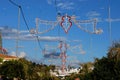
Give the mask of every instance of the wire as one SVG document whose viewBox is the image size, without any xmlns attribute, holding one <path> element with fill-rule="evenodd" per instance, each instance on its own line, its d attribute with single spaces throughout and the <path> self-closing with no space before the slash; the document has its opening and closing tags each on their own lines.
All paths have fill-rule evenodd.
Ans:
<svg viewBox="0 0 120 80">
<path fill-rule="evenodd" d="M 22 7 L 20 7 L 21 13 L 26 26 L 30 33 L 30 29 L 25 18 L 24 13 Z"/>
<path fill-rule="evenodd" d="M 58 10 L 57 5 L 57 1 L 55 0 L 55 7 L 57 15 L 58 15 Z"/>
<path fill-rule="evenodd" d="M 36 36 L 38 43 L 39 46 L 42 51 L 43 51 L 43 49 L 39 40 L 38 36 Z"/>
<path fill-rule="evenodd" d="M 41 50 L 42 52 L 43 50 L 43 49 L 39 40 L 38 36 L 39 35 L 35 36 L 32 34 L 31 34 L 30 29 L 26 20 L 23 10 L 21 6 L 15 3 L 11 0 L 9 0 L 9 2 L 18 7 L 19 9 L 20 7 L 21 14 L 25 23 L 26 26 L 29 32 L 33 37 L 36 37 L 38 44 Z"/>
<path fill-rule="evenodd" d="M 21 6 L 17 4 L 11 0 L 8 1 L 10 2 L 14 5 L 18 7 L 19 7 Z"/>
<path fill-rule="evenodd" d="M 27 28 L 31 34 L 30 29 L 28 25 L 25 17 L 24 14 L 22 7 L 20 7 L 21 12 L 22 16 Z M 42 51 L 43 51 L 43 49 L 39 40 L 38 36 L 36 36 L 37 41 L 39 46 Z M 32 34 L 32 36 L 33 36 L 33 35 Z"/>
<path fill-rule="evenodd" d="M 57 1 L 55 0 L 55 4 L 57 16 L 61 16 L 61 13 L 58 12 L 57 3 Z M 60 24 L 58 27 L 58 31 L 59 43 L 61 41 L 60 38 Z"/>
</svg>

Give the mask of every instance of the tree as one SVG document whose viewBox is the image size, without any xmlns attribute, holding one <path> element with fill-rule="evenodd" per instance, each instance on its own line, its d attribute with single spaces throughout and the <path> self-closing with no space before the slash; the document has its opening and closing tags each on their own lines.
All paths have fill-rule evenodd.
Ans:
<svg viewBox="0 0 120 80">
<path fill-rule="evenodd" d="M 89 63 L 85 63 L 81 64 L 82 70 L 81 68 L 80 73 L 84 74 L 92 72 L 92 71 L 94 67 L 93 63 L 91 62 L 87 62 Z"/>
<path fill-rule="evenodd" d="M 114 69 L 115 61 L 114 63 L 113 59 L 109 59 L 105 57 L 103 57 L 103 58 L 97 61 L 94 66 L 93 74 L 94 76 L 93 75 L 94 79 L 95 80 L 116 80 L 115 75 L 116 77 Z"/>
<path fill-rule="evenodd" d="M 114 43 L 113 43 L 111 47 L 109 49 L 106 57 L 102 57 L 101 59 L 96 58 L 94 63 L 94 67 L 93 70 L 90 70 L 90 67 L 93 67 L 93 64 L 89 63 L 87 63 L 81 64 L 82 68 L 82 69 L 79 74 L 73 74 L 68 77 L 67 76 L 67 80 L 74 80 L 74 76 L 80 77 L 80 80 L 120 80 L 120 42 L 116 42 Z"/>
<path fill-rule="evenodd" d="M 116 61 L 120 60 L 120 42 L 114 42 L 110 48 L 109 49 L 107 56 L 108 58 L 112 58 Z"/>
<path fill-rule="evenodd" d="M 38 75 L 37 72 L 39 71 L 39 67 L 38 69 L 36 63 L 34 63 L 23 58 L 19 59 L 18 62 L 21 62 L 23 64 L 25 75 L 25 79 L 34 80 L 35 80 L 40 77 Z"/>
<path fill-rule="evenodd" d="M 24 79 L 25 78 L 25 74 L 23 64 L 17 61 L 13 61 L 15 60 L 11 61 L 7 61 L 3 63 L 0 67 L 0 74 L 5 76 L 9 78 L 15 78 L 13 77 Z"/>
<path fill-rule="evenodd" d="M 0 63 L 4 62 L 3 61 L 2 57 L 1 59 L 0 57 Z"/>
</svg>

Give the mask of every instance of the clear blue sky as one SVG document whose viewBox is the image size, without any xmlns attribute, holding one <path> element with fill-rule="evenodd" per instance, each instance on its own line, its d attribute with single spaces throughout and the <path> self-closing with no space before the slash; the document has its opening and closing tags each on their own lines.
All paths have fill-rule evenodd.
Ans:
<svg viewBox="0 0 120 80">
<path fill-rule="evenodd" d="M 27 22 L 30 28 L 30 29 L 35 28 L 35 18 L 37 17 L 43 20 L 47 20 L 56 21 L 56 19 L 57 13 L 58 12 L 60 12 L 62 16 L 63 15 L 67 14 L 71 16 L 71 15 L 75 15 L 77 16 L 77 20 L 86 20 L 94 18 L 96 18 L 98 19 L 97 28 L 99 28 L 103 29 L 103 33 L 99 35 L 91 34 L 85 32 L 79 29 L 74 23 L 68 33 L 69 34 L 65 34 L 61 26 L 60 29 L 60 36 L 66 38 L 68 42 L 66 43 L 70 45 L 70 47 L 67 52 L 68 58 L 69 61 L 78 62 L 78 61 L 83 62 L 93 61 L 95 57 L 100 58 L 103 56 L 106 56 L 106 54 L 108 50 L 110 45 L 109 32 L 109 23 L 107 22 L 108 16 L 108 12 L 109 0 L 56 0 L 56 5 L 55 4 L 55 0 L 12 0 L 16 3 L 22 6 Z M 18 8 L 9 2 L 9 0 L 1 0 L 0 3 L 0 27 L 9 26 L 9 28 L 13 29 L 17 29 L 18 12 Z M 37 42 L 32 40 L 22 40 L 20 41 L 19 42 L 19 46 L 21 46 L 21 48 L 19 48 L 19 52 L 23 53 L 24 54 L 25 53 L 27 57 L 33 60 L 37 60 L 39 61 L 43 58 L 43 54 L 42 54 Z M 113 41 L 118 40 L 120 40 L 120 34 L 119 36 L 120 26 L 120 13 L 119 9 L 120 5 L 120 0 L 110 0 L 111 13 L 112 23 L 112 39 Z M 16 47 L 15 40 L 13 39 L 7 39 L 3 38 L 3 47 L 7 49 L 8 49 L 9 53 L 10 54 L 15 52 L 15 45 Z M 51 31 L 47 33 L 39 35 L 39 36 L 46 37 L 58 37 L 58 31 L 59 25 L 57 25 L 54 30 Z M 41 44 L 43 48 L 47 46 L 51 47 L 52 46 L 58 46 L 59 43 L 55 41 L 41 41 Z M 22 16 L 21 15 L 20 26 L 20 31 L 26 31 L 27 29 L 23 20 Z M 56 7 L 57 7 L 57 12 L 56 11 Z M 8 35 L 8 37 L 12 37 L 10 36 Z M 81 53 L 83 52 L 84 54 Z"/>
</svg>

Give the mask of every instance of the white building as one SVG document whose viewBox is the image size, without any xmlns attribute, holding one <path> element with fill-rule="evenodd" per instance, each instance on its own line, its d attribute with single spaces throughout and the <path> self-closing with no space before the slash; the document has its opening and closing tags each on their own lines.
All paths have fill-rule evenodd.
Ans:
<svg viewBox="0 0 120 80">
<path fill-rule="evenodd" d="M 50 74 L 56 76 L 61 76 L 62 77 L 67 76 L 73 73 L 74 73 L 78 74 L 80 70 L 81 69 L 76 68 L 66 69 L 64 72 L 64 74 L 61 69 L 57 67 L 54 71 L 50 70 Z"/>
</svg>

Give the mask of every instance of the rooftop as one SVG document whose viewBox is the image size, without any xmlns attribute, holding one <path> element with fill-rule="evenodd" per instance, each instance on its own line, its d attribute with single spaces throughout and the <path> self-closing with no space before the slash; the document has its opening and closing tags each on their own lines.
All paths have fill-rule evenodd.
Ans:
<svg viewBox="0 0 120 80">
<path fill-rule="evenodd" d="M 5 55 L 7 54 L 1 54 L 0 52 L 0 58 L 19 58 L 15 56 Z"/>
</svg>

